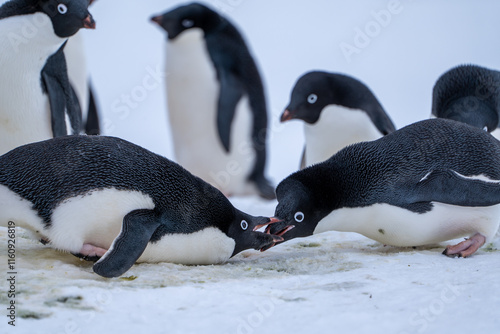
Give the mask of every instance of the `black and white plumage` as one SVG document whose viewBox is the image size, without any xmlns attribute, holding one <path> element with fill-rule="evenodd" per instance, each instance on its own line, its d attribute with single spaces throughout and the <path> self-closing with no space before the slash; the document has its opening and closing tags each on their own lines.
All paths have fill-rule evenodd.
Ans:
<svg viewBox="0 0 500 334">
<path fill-rule="evenodd" d="M 66 58 L 69 81 L 73 87 L 79 101 L 82 112 L 82 127 L 81 131 L 89 135 L 97 135 L 101 133 L 100 124 L 100 119 L 95 90 L 90 81 L 86 57 L 85 56 L 85 43 L 81 32 L 79 32 L 69 39 L 64 49 L 64 53 Z M 89 5 L 93 4 L 94 0 L 89 0 Z"/>
<path fill-rule="evenodd" d="M 279 234 L 286 225 L 295 225 L 293 229 L 283 235 L 286 240 L 298 237 L 303 237 L 330 230 L 356 232 L 385 244 L 397 246 L 415 246 L 431 244 L 461 237 L 471 237 L 466 243 L 447 248 L 447 255 L 469 256 L 496 234 L 500 220 L 500 143 L 487 132 L 456 121 L 441 119 L 432 119 L 413 124 L 375 141 L 355 144 L 342 150 L 328 160 L 291 175 L 280 183 L 277 188 L 278 205 L 274 215 L 284 221 L 269 228 L 271 232 Z"/>
<path fill-rule="evenodd" d="M 292 90 L 290 102 L 281 117 L 282 122 L 294 119 L 299 119 L 305 122 L 304 126 L 306 145 L 301 168 L 324 161 L 343 148 L 353 143 L 374 140 L 395 131 L 395 127 L 379 101 L 367 86 L 358 80 L 347 75 L 317 71 L 313 71 L 305 74 L 299 78 Z"/>
<path fill-rule="evenodd" d="M 462 65 L 451 69 L 442 75 L 437 81 L 433 90 L 432 113 L 434 117 L 451 119 L 465 123 L 485 130 L 493 134 L 497 139 L 500 138 L 500 93 L 500 72 L 498 71 L 474 65 Z"/>
<path fill-rule="evenodd" d="M 0 80 L 0 155 L 15 147 L 28 143 L 46 139 L 57 136 L 78 132 L 81 127 L 81 112 L 75 92 L 69 83 L 63 50 L 67 39 L 82 28 L 95 28 L 95 22 L 87 9 L 89 0 L 12 0 L 0 6 L 0 72 L 4 80 Z"/>
<path fill-rule="evenodd" d="M 63 136 L 17 148 L 0 157 L 0 222 L 3 226 L 9 221 L 34 232 L 36 238 L 47 243 L 53 247 L 85 258 L 100 259 L 93 267 L 95 272 L 106 277 L 114 277 L 123 274 L 136 262 L 172 262 L 184 264 L 210 264 L 223 262 L 245 249 L 264 249 L 280 242 L 282 238 L 255 231 L 260 228 L 276 221 L 266 217 L 254 217 L 237 210 L 221 192 L 187 171 L 177 164 L 133 144 L 117 138 L 100 136 Z"/>
<path fill-rule="evenodd" d="M 234 25 L 215 11 L 199 3 L 192 3 L 174 9 L 152 19 L 168 33 L 166 71 L 168 110 L 176 159 L 181 165 L 223 191 L 227 195 L 237 195 L 258 194 L 265 198 L 275 198 L 274 189 L 265 176 L 268 115 L 263 83 L 255 62 L 243 38 Z"/>
</svg>

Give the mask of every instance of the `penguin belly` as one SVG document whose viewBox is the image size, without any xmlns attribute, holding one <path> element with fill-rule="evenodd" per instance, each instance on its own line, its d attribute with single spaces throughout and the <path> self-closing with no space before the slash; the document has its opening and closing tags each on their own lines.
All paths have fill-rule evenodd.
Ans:
<svg viewBox="0 0 500 334">
<path fill-rule="evenodd" d="M 84 40 L 82 32 L 79 32 L 71 37 L 68 41 L 65 47 L 64 52 L 66 59 L 69 80 L 74 89 L 79 101 L 82 112 L 82 119 L 86 121 L 89 105 L 89 89 L 88 84 L 87 63 L 85 55 Z"/>
<path fill-rule="evenodd" d="M 185 233 L 166 234 L 159 240 L 155 242 L 150 242 L 137 262 L 147 262 L 151 263 L 160 262 L 168 262 L 189 265 L 205 265 L 222 263 L 228 260 L 234 251 L 235 241 L 220 230 L 214 227 L 209 227 L 193 233 Z"/>
<path fill-rule="evenodd" d="M 194 174 L 219 189 L 226 195 L 244 195 L 254 193 L 254 186 L 247 181 L 255 159 L 255 153 L 252 147 L 251 135 L 252 119 L 247 97 L 242 98 L 237 107 L 231 130 L 231 145 L 229 154 L 224 150 L 217 129 L 217 106 L 220 86 L 217 80 L 215 69 L 207 51 L 202 31 L 198 29 L 191 29 L 184 32 L 173 41 L 169 41 L 167 48 L 167 88 L 168 110 L 176 158 L 177 162 Z"/>
<path fill-rule="evenodd" d="M 421 214 L 387 204 L 376 204 L 361 208 L 344 208 L 335 210 L 317 224 L 314 234 L 332 230 L 347 232 L 356 232 L 386 245 L 406 247 L 428 245 L 463 237 L 469 237 L 477 233 L 481 234 L 486 237 L 486 242 L 490 242 L 498 229 L 500 221 L 500 205 L 485 207 L 465 207 L 433 202 L 433 207 L 431 211 Z"/>
<path fill-rule="evenodd" d="M 331 105 L 324 108 L 321 112 L 319 120 L 314 124 L 305 123 L 304 128 L 306 143 L 306 150 L 305 154 L 306 162 L 306 167 L 329 159 L 333 155 L 345 147 L 355 143 L 379 139 L 382 135 L 373 123 L 367 113 L 361 110 L 351 109 L 335 105 Z"/>
<path fill-rule="evenodd" d="M 41 72 L 48 58 L 57 51 L 64 41 L 55 35 L 49 18 L 46 14 L 37 13 L 32 15 L 16 16 L 3 19 L 0 28 L 0 43 L 3 47 L 0 57 L 0 63 L 2 74 L 2 80 L 0 80 L 0 155 L 5 153 L 16 147 L 26 144 L 52 138 L 50 107 L 48 96 L 42 92 L 41 77 Z M 26 22 L 33 24 L 33 22 L 37 23 L 37 33 L 31 38 L 23 37 L 23 28 L 26 29 Z"/>
</svg>

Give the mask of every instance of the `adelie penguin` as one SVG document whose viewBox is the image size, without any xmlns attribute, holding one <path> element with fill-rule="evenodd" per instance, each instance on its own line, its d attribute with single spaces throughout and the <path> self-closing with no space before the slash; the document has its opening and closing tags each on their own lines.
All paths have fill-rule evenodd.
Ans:
<svg viewBox="0 0 500 334">
<path fill-rule="evenodd" d="M 11 0 L 0 6 L 0 72 L 2 79 L 0 83 L 0 155 L 11 149 L 27 143 L 43 140 L 57 136 L 79 132 L 81 128 L 81 112 L 77 96 L 69 83 L 63 50 L 67 39 L 83 28 L 95 29 L 95 23 L 87 8 L 89 4 L 88 0 Z"/>
<path fill-rule="evenodd" d="M 368 87 L 357 79 L 345 75 L 320 71 L 313 71 L 305 74 L 299 78 L 291 92 L 291 99 L 281 117 L 281 122 L 297 119 L 305 121 L 304 129 L 306 143 L 301 164 L 301 168 L 324 161 L 343 148 L 354 143 L 365 141 L 375 140 L 394 131 L 394 125 L 375 96 Z"/>
<path fill-rule="evenodd" d="M 183 264 L 211 264 L 223 262 L 245 249 L 267 249 L 283 239 L 257 230 L 277 221 L 269 218 L 251 216 L 236 209 L 221 192 L 199 178 L 194 176 L 177 164 L 133 144 L 117 138 L 100 136 L 63 136 L 17 148 L 0 157 L 0 221 L 3 226 L 10 221 L 33 232 L 35 238 L 55 248 L 91 260 L 98 260 L 93 267 L 94 272 L 105 277 L 115 277 L 124 273 L 136 262 L 171 262 Z"/>
<path fill-rule="evenodd" d="M 192 3 L 151 18 L 168 33 L 166 61 L 166 75 L 168 109 L 176 160 L 194 174 L 215 186 L 227 195 L 249 195 L 256 194 L 269 199 L 275 198 L 274 188 L 265 176 L 266 156 L 267 108 L 262 80 L 254 60 L 242 36 L 232 23 L 211 9 L 201 4 Z"/>
<path fill-rule="evenodd" d="M 356 232 L 387 245 L 400 246 L 416 246 L 433 244 L 463 237 L 469 238 L 453 246 L 448 246 L 444 252 L 445 255 L 468 257 L 485 243 L 491 241 L 499 227 L 500 217 L 500 142 L 483 130 L 453 120 L 433 119 L 413 124 L 375 141 L 355 144 L 342 150 L 328 160 L 293 174 L 281 182 L 277 188 L 278 205 L 274 215 L 283 221 L 268 228 L 269 231 L 288 240 L 328 231 Z M 282 233 L 287 225 L 289 231 Z"/>
<path fill-rule="evenodd" d="M 474 65 L 462 65 L 451 69 L 442 75 L 435 84 L 433 91 L 432 114 L 434 117 L 451 119 L 469 124 L 482 129 L 491 133 L 498 139 L 500 139 L 500 94 L 500 72 L 498 71 Z"/>
</svg>

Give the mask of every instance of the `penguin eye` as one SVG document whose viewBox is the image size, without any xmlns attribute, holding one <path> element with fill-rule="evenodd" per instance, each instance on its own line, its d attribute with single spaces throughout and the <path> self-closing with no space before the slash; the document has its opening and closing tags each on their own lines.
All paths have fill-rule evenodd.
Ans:
<svg viewBox="0 0 500 334">
<path fill-rule="evenodd" d="M 59 4 L 57 7 L 59 13 L 64 15 L 65 14 L 67 13 L 68 9 L 66 5 L 64 4 Z"/>
<path fill-rule="evenodd" d="M 183 27 L 188 28 L 190 28 L 194 26 L 194 21 L 189 19 L 183 19 L 181 23 Z"/>
<path fill-rule="evenodd" d="M 301 212 L 297 212 L 294 217 L 295 221 L 299 223 L 303 221 L 305 217 L 303 213 Z"/>
<path fill-rule="evenodd" d="M 248 221 L 242 220 L 240 225 L 242 226 L 240 227 L 244 230 L 247 230 L 249 226 L 247 222 Z"/>
<path fill-rule="evenodd" d="M 310 94 L 307 99 L 308 103 L 312 104 L 316 103 L 317 99 L 318 101 L 318 96 L 315 94 Z"/>
</svg>

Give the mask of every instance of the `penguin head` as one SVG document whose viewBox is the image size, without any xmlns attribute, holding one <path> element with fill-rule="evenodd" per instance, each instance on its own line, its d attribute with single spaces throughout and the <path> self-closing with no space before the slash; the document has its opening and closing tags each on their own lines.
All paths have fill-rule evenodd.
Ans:
<svg viewBox="0 0 500 334">
<path fill-rule="evenodd" d="M 206 32 L 220 23 L 222 19 L 218 14 L 206 6 L 199 3 L 192 3 L 190 4 L 178 7 L 170 11 L 165 12 L 164 14 L 152 17 L 151 20 L 159 25 L 167 32 L 169 40 L 173 40 L 183 32 L 186 30 L 193 28 L 199 28 Z"/>
<path fill-rule="evenodd" d="M 94 19 L 87 9 L 90 3 L 89 0 L 40 0 L 36 1 L 32 1 L 36 12 L 42 12 L 49 16 L 55 33 L 58 37 L 67 38 L 77 33 L 81 28 L 94 29 L 96 25 Z"/>
<path fill-rule="evenodd" d="M 278 186 L 276 192 L 278 203 L 275 212 L 275 216 L 278 222 L 269 226 L 265 232 L 282 237 L 285 241 L 299 237 L 306 237 L 312 235 L 320 221 L 336 208 L 340 207 L 341 191 L 337 195 L 331 194 L 325 197 L 324 184 L 325 180 L 323 175 L 330 175 L 328 166 L 323 163 L 305 169 L 295 173 L 283 180 Z M 338 188 L 336 185 L 332 188 Z"/>
<path fill-rule="evenodd" d="M 474 65 L 460 65 L 444 73 L 437 81 L 433 88 L 432 105 L 432 114 L 437 117 L 450 119 L 468 124 L 491 132 L 497 129 L 500 124 L 500 72 L 486 68 Z"/>
<path fill-rule="evenodd" d="M 274 218 L 258 217 L 252 216 L 235 209 L 235 215 L 229 226 L 227 233 L 228 237 L 234 239 L 235 243 L 234 251 L 231 257 L 246 249 L 252 249 L 264 251 L 283 241 L 284 239 L 277 235 L 273 235 L 269 233 L 264 233 L 257 230 L 277 223 L 280 221 Z"/>
<path fill-rule="evenodd" d="M 330 82 L 329 73 L 316 71 L 307 73 L 298 79 L 292 91 L 290 102 L 281 116 L 281 122 L 283 122 L 294 119 L 299 119 L 305 121 L 306 123 L 313 124 L 319 120 L 321 112 L 326 106 L 331 105 L 334 99 L 333 91 L 330 87 Z"/>
</svg>

